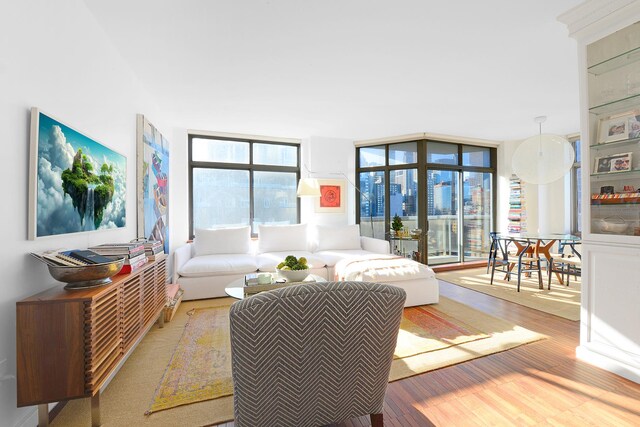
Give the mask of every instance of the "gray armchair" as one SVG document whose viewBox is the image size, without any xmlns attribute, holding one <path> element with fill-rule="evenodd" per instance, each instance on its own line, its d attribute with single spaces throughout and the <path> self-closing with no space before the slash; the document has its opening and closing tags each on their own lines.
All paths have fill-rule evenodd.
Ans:
<svg viewBox="0 0 640 427">
<path fill-rule="evenodd" d="M 327 282 L 314 284 L 293 286 L 259 294 L 233 304 L 230 311 L 231 344 L 235 423 L 236 427 L 319 426 L 370 414 L 373 426 L 383 426 L 383 403 L 406 295 L 403 289 L 387 285 L 358 282 Z"/>
</svg>

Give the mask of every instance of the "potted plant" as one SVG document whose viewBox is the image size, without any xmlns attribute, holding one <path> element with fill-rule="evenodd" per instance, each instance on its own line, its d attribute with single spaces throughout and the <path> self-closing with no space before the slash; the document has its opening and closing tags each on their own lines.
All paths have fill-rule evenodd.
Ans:
<svg viewBox="0 0 640 427">
<path fill-rule="evenodd" d="M 393 218 L 391 225 L 392 235 L 397 235 L 402 230 L 403 226 L 403 224 L 401 219 L 396 213 Z"/>
</svg>

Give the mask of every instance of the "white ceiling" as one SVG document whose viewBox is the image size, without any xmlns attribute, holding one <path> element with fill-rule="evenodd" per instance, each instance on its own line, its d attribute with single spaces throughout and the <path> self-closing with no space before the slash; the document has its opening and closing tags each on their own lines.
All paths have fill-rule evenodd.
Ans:
<svg viewBox="0 0 640 427">
<path fill-rule="evenodd" d="M 360 0 L 83 0 L 173 126 L 205 130 L 303 138 L 311 136 L 363 139 L 424 132 L 498 140 L 522 139 L 539 132 L 533 117 L 548 115 L 543 132 L 566 134 L 579 131 L 576 44 L 556 17 L 582 0 L 455 0 L 445 1 L 423 0 L 400 1 Z"/>
</svg>

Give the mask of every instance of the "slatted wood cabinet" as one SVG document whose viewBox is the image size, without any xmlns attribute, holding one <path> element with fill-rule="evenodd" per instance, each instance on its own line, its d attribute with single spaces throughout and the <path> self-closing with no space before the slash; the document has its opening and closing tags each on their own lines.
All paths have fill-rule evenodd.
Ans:
<svg viewBox="0 0 640 427">
<path fill-rule="evenodd" d="M 166 257 L 148 264 L 136 272 L 115 276 L 110 284 L 94 288 L 81 290 L 65 290 L 62 285 L 47 290 L 18 302 L 16 307 L 17 345 L 17 406 L 40 405 L 39 417 L 44 418 L 47 403 L 85 397 L 92 397 L 92 425 L 100 425 L 99 406 L 100 390 L 115 373 L 136 345 L 157 319 L 164 320 L 163 310 L 166 300 Z M 39 423 L 48 422 L 48 416 Z"/>
</svg>

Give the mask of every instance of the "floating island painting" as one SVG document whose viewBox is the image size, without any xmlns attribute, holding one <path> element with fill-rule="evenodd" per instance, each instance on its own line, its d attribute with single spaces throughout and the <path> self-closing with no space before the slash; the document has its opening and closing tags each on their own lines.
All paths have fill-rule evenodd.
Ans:
<svg viewBox="0 0 640 427">
<path fill-rule="evenodd" d="M 37 142 L 37 171 L 36 194 L 29 199 L 35 200 L 36 212 L 32 214 L 35 231 L 30 229 L 30 238 L 104 229 L 120 228 L 125 226 L 126 219 L 125 204 L 126 158 L 88 137 L 74 130 L 54 119 L 34 109 L 32 114 L 36 115 L 36 122 L 32 124 L 36 131 L 32 136 Z"/>
</svg>

